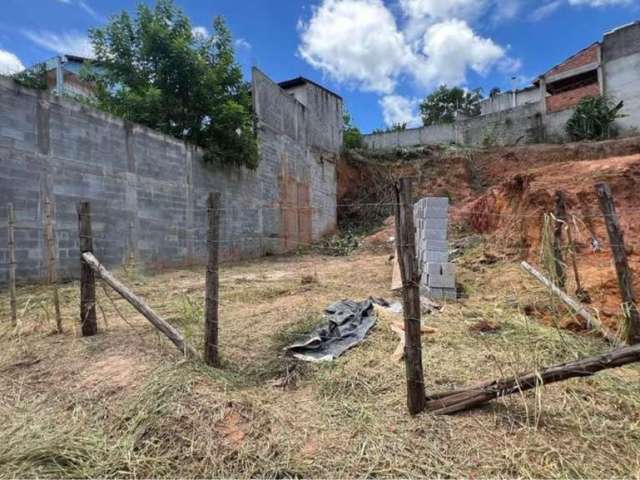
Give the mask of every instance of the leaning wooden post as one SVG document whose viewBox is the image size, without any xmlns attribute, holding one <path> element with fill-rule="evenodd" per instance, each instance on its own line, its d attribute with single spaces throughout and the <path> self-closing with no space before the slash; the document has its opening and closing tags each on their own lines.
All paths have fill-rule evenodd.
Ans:
<svg viewBox="0 0 640 480">
<path fill-rule="evenodd" d="M 590 328 L 595 328 L 601 332 L 605 338 L 613 343 L 619 343 L 617 336 L 612 332 L 595 316 L 590 313 L 586 308 L 570 297 L 556 285 L 545 277 L 527 262 L 522 262 L 521 267 L 528 273 L 549 289 L 552 293 L 559 297 L 561 301 L 577 314 L 587 321 Z"/>
<path fill-rule="evenodd" d="M 96 307 L 95 276 L 93 271 L 82 256 L 85 253 L 93 253 L 93 247 L 91 221 L 91 211 L 89 202 L 83 201 L 78 205 L 79 227 L 79 235 L 81 262 L 80 289 L 80 300 L 81 326 L 82 336 L 95 336 L 98 332 L 97 326 Z"/>
<path fill-rule="evenodd" d="M 99 261 L 91 252 L 82 254 L 82 258 L 91 269 L 108 285 L 112 288 L 127 301 L 152 324 L 172 341 L 177 348 L 185 355 L 191 358 L 197 358 L 198 356 L 195 350 L 186 341 L 182 334 L 170 324 L 163 319 L 155 312 L 140 298 L 114 277 Z"/>
<path fill-rule="evenodd" d="M 44 206 L 45 232 L 45 236 L 47 252 L 47 264 L 48 282 L 51 287 L 56 319 L 56 329 L 57 333 L 62 333 L 63 331 L 57 282 L 56 257 L 55 239 L 54 235 L 52 206 L 48 197 L 46 197 Z"/>
<path fill-rule="evenodd" d="M 636 298 L 633 289 L 633 283 L 631 271 L 629 267 L 626 250 L 624 242 L 624 235 L 619 222 L 610 188 L 608 184 L 604 182 L 599 182 L 595 187 L 606 224 L 612 251 L 620 289 L 623 300 L 623 306 L 626 322 L 626 337 L 627 343 L 632 344 L 640 343 L 640 313 L 636 304 Z"/>
<path fill-rule="evenodd" d="M 13 204 L 9 203 L 7 206 L 8 232 L 9 267 L 9 284 L 10 298 L 11 320 L 14 325 L 17 324 L 17 311 L 16 288 L 16 265 L 15 242 L 15 214 Z"/>
<path fill-rule="evenodd" d="M 555 270 L 556 279 L 559 287 L 564 291 L 566 287 L 566 275 L 562 247 L 562 231 L 567 222 L 565 194 L 561 191 L 557 191 L 555 194 L 555 222 L 553 247 Z"/>
<path fill-rule="evenodd" d="M 220 209 L 220 193 L 210 193 L 208 199 L 208 235 L 207 239 L 208 249 L 208 262 L 206 274 L 206 291 L 204 357 L 206 363 L 211 366 L 216 368 L 220 366 L 218 338 L 218 317 L 219 295 L 219 231 Z"/>
<path fill-rule="evenodd" d="M 396 233 L 397 253 L 399 261 L 403 285 L 403 303 L 405 334 L 405 359 L 407 382 L 407 403 L 410 414 L 415 415 L 423 411 L 426 407 L 426 398 L 422 360 L 421 341 L 421 319 L 418 269 L 416 263 L 415 231 L 413 214 L 412 183 L 410 178 L 401 178 L 396 187 L 396 196 L 397 202 L 395 215 L 396 219 Z"/>
</svg>

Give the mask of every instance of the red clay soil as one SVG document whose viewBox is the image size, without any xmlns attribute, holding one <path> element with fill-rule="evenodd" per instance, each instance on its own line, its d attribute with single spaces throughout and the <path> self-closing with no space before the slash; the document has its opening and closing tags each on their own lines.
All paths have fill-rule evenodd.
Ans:
<svg viewBox="0 0 640 480">
<path fill-rule="evenodd" d="M 602 318 L 611 328 L 616 328 L 621 303 L 606 230 L 594 188 L 595 182 L 606 181 L 611 187 L 625 236 L 636 292 L 640 295 L 640 136 L 615 141 L 562 145 L 543 145 L 493 149 L 452 155 L 396 164 L 391 167 L 400 174 L 418 177 L 416 196 L 447 196 L 452 199 L 452 228 L 488 235 L 495 253 L 539 263 L 541 237 L 545 213 L 554 212 L 554 193 L 559 190 L 566 194 L 568 214 L 573 221 L 579 271 L 583 285 L 593 300 L 592 306 L 599 310 Z M 394 236 L 394 225 L 391 217 L 380 230 L 366 240 L 366 244 L 373 246 L 388 244 L 389 238 Z M 348 185 L 342 184 L 343 191 L 351 191 L 367 175 L 351 173 Z M 599 243 L 600 250 L 595 252 L 592 247 L 593 239 Z"/>
<path fill-rule="evenodd" d="M 473 231 L 491 235 L 495 240 L 494 244 L 504 250 L 535 262 L 539 256 L 544 214 L 554 211 L 554 192 L 561 190 L 566 194 L 569 217 L 575 219 L 572 226 L 577 246 L 577 261 L 583 287 L 591 294 L 594 305 L 611 327 L 616 327 L 614 317 L 619 316 L 621 303 L 606 230 L 594 188 L 595 182 L 606 181 L 611 186 L 625 239 L 631 267 L 634 272 L 636 291 L 640 292 L 640 190 L 640 154 L 624 157 L 615 157 L 598 160 L 564 162 L 542 167 L 532 168 L 505 181 L 478 198 L 454 209 L 454 222 L 465 224 Z M 599 243 L 600 251 L 593 249 L 593 239 Z"/>
</svg>

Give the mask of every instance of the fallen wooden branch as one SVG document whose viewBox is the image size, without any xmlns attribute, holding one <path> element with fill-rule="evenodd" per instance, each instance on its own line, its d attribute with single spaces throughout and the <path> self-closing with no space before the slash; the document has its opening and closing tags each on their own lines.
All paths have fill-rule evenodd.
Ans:
<svg viewBox="0 0 640 480">
<path fill-rule="evenodd" d="M 126 300 L 151 323 L 176 345 L 179 351 L 191 358 L 198 358 L 198 354 L 185 340 L 181 333 L 158 315 L 141 299 L 133 293 L 113 276 L 99 261 L 92 253 L 87 252 L 82 254 L 83 259 L 97 275 Z"/>
<path fill-rule="evenodd" d="M 471 409 L 493 400 L 506 396 L 573 378 L 589 377 L 603 370 L 615 368 L 640 361 L 640 344 L 592 357 L 551 367 L 539 372 L 534 372 L 520 376 L 507 378 L 489 382 L 466 389 L 432 395 L 428 397 L 427 410 L 436 415 L 447 415 Z"/>
<path fill-rule="evenodd" d="M 606 339 L 616 344 L 620 344 L 621 340 L 617 335 L 610 330 L 598 319 L 576 301 L 570 297 L 563 291 L 549 280 L 532 266 L 526 262 L 522 262 L 521 267 L 528 273 L 549 289 L 553 293 L 560 298 L 561 301 L 570 308 L 578 315 L 587 321 L 590 327 L 593 327 L 600 331 Z"/>
</svg>

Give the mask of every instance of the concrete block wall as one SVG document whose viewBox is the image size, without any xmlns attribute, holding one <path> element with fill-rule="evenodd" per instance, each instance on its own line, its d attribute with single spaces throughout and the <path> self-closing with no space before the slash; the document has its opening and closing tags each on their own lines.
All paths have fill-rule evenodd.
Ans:
<svg viewBox="0 0 640 480">
<path fill-rule="evenodd" d="M 379 150 L 426 145 L 432 145 L 454 143 L 466 145 L 481 145 L 488 143 L 499 145 L 509 145 L 517 143 L 530 143 L 539 142 L 544 133 L 544 118 L 541 114 L 541 102 L 531 102 L 519 107 L 477 117 L 461 120 L 449 125 L 437 125 L 395 132 L 365 135 L 364 140 L 369 149 Z"/>
<path fill-rule="evenodd" d="M 514 108 L 514 91 L 505 91 L 494 96 L 483 99 L 480 103 L 481 110 L 481 114 L 484 115 Z M 531 87 L 515 91 L 515 106 L 517 107 L 532 103 L 540 102 L 541 98 L 540 88 L 536 87 Z"/>
<path fill-rule="evenodd" d="M 459 143 L 466 145 L 487 145 L 485 146 L 523 144 L 540 142 L 544 135 L 543 117 L 540 112 L 540 101 L 509 110 L 502 111 L 491 114 L 475 117 L 460 122 L 459 129 Z"/>
<path fill-rule="evenodd" d="M 364 141 L 369 149 L 380 150 L 407 147 L 411 147 L 421 145 L 433 145 L 453 143 L 457 142 L 457 128 L 455 124 L 449 125 L 436 125 L 393 132 L 364 135 Z"/>
<path fill-rule="evenodd" d="M 602 46 L 604 85 L 605 92 L 614 99 L 624 101 L 625 105 L 623 112 L 626 116 L 617 121 L 619 127 L 623 130 L 638 130 L 640 126 L 640 21 L 612 31 L 605 35 Z"/>
<path fill-rule="evenodd" d="M 133 260 L 139 267 L 150 268 L 199 264 L 206 261 L 206 201 L 209 191 L 219 191 L 222 195 L 221 232 L 222 258 L 242 258 L 281 252 L 293 246 L 284 239 L 285 212 L 310 212 L 288 232 L 297 243 L 302 237 L 316 239 L 336 227 L 336 156 L 342 140 L 330 135 L 316 145 L 308 137 L 319 138 L 321 128 L 322 116 L 308 114 L 308 110 L 260 72 L 255 70 L 253 85 L 256 108 L 261 161 L 257 170 L 213 165 L 202 161 L 202 152 L 173 138 L 94 110 L 73 101 L 18 87 L 9 80 L 0 80 L 0 238 L 7 239 L 7 203 L 13 202 L 17 218 L 17 277 L 20 282 L 45 279 L 45 253 L 43 237 L 43 204 L 46 197 L 52 200 L 59 257 L 59 276 L 73 279 L 79 271 L 76 204 L 81 200 L 90 200 L 92 208 L 94 244 L 97 256 L 109 267 L 116 267 Z M 6 285 L 8 274 L 6 242 L 0 239 L 0 283 Z M 290 185 L 300 187 L 293 199 L 284 197 Z"/>
</svg>

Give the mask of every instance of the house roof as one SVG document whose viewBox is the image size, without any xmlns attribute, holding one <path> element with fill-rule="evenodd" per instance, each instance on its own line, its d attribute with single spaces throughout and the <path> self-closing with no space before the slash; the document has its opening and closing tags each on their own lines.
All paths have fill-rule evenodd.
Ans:
<svg viewBox="0 0 640 480">
<path fill-rule="evenodd" d="M 281 82 L 278 84 L 282 89 L 286 90 L 307 84 L 311 84 L 342 100 L 341 96 L 323 86 L 315 82 L 304 77 L 300 76 L 293 79 L 288 80 Z"/>
<path fill-rule="evenodd" d="M 69 64 L 84 64 L 93 60 L 93 59 L 86 57 L 75 55 L 65 54 L 67 55 L 60 55 L 64 61 L 63 67 L 67 70 L 69 70 Z M 33 65 L 26 70 L 32 70 L 42 65 L 44 65 L 48 72 L 56 68 L 58 55 L 41 62 Z"/>
</svg>

